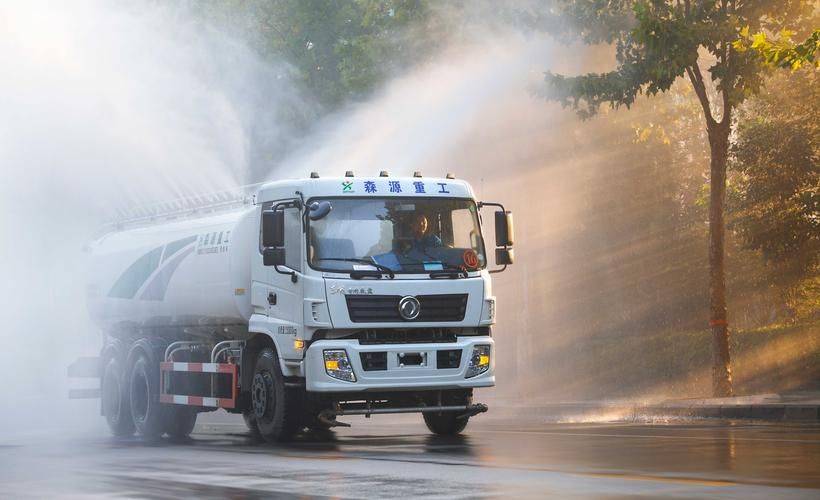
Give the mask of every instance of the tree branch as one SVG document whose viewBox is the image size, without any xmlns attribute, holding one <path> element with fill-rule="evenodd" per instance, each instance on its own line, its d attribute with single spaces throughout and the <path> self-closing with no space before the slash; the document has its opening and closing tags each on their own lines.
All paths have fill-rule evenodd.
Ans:
<svg viewBox="0 0 820 500">
<path fill-rule="evenodd" d="M 722 92 L 722 103 L 723 109 L 720 124 L 723 127 L 730 125 L 731 109 L 730 107 L 731 103 L 731 92 L 733 85 L 733 76 L 731 54 L 731 44 L 724 42 L 724 50 L 723 61 L 726 67 L 725 80 L 721 82 Z"/>
<path fill-rule="evenodd" d="M 691 66 L 686 67 L 686 71 L 692 84 L 696 94 L 704 111 L 708 129 L 712 129 L 717 123 L 712 114 L 705 85 L 697 62 Z"/>
</svg>

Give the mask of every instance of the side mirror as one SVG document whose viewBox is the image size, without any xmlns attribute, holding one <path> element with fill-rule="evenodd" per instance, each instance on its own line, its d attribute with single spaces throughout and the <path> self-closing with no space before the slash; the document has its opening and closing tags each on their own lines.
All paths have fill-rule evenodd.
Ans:
<svg viewBox="0 0 820 500">
<path fill-rule="evenodd" d="M 496 247 L 504 247 L 513 246 L 514 242 L 514 235 L 513 215 L 511 211 L 506 211 L 500 210 L 495 212 L 495 231 Z"/>
<path fill-rule="evenodd" d="M 263 251 L 263 262 L 264 266 L 279 266 L 285 264 L 285 252 L 284 248 L 274 248 L 265 248 Z"/>
<path fill-rule="evenodd" d="M 503 266 L 510 265 L 514 263 L 514 252 L 512 248 L 497 248 L 495 251 L 495 255 L 496 265 Z"/>
<path fill-rule="evenodd" d="M 284 212 L 281 210 L 269 210 L 262 213 L 262 246 L 266 249 L 284 247 Z"/>
<path fill-rule="evenodd" d="M 327 216 L 332 210 L 332 206 L 330 202 L 326 201 L 322 201 L 320 202 L 314 202 L 309 205 L 309 209 L 308 216 L 311 221 L 316 221 L 321 219 Z"/>
</svg>

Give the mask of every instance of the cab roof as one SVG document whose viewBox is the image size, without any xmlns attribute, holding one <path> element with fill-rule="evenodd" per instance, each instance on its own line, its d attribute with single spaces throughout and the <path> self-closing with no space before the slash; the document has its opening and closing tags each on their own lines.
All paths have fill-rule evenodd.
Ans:
<svg viewBox="0 0 820 500">
<path fill-rule="evenodd" d="M 465 180 L 434 177 L 399 177 L 363 176 L 361 177 L 338 177 L 291 179 L 281 180 L 264 184 L 260 187 L 257 197 L 257 203 L 293 198 L 298 190 L 306 200 L 315 197 L 437 197 L 475 199 L 472 187 Z"/>
</svg>

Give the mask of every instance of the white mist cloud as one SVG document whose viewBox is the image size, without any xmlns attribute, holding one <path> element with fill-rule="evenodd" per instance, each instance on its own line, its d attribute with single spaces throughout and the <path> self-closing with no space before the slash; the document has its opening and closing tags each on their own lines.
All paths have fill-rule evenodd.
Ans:
<svg viewBox="0 0 820 500">
<path fill-rule="evenodd" d="M 18 423 L 37 415 L 47 418 L 43 409 L 66 398 L 65 367 L 76 354 L 94 354 L 100 347 L 99 335 L 86 316 L 82 246 L 92 238 L 97 228 L 119 208 L 229 188 L 248 182 L 250 173 L 267 152 L 291 140 L 290 126 L 279 121 L 284 109 L 310 109 L 288 83 L 288 67 L 264 63 L 249 48 L 204 26 L 192 24 L 183 12 L 154 3 L 68 2 L 0 2 L 0 235 L 0 262 L 3 327 L 0 332 L 5 361 L 0 364 L 0 379 L 4 380 L 0 400 L 15 402 L 13 410 L 0 412 L 0 424 L 11 419 L 16 411 Z"/>
<path fill-rule="evenodd" d="M 574 198 L 565 196 L 551 178 L 543 190 L 526 185 L 525 174 L 547 166 L 549 174 L 568 175 L 555 151 L 565 153 L 566 134 L 553 134 L 556 108 L 529 96 L 528 88 L 554 60 L 554 45 L 544 38 L 528 38 L 516 33 L 497 33 L 450 46 L 429 63 L 393 80 L 374 98 L 326 118 L 294 154 L 276 168 L 264 164 L 265 157 L 281 155 L 280 147 L 294 144 L 290 129 L 279 122 L 280 109 L 299 110 L 308 117 L 313 111 L 287 83 L 288 68 L 264 64 L 244 46 L 202 26 L 188 25 L 184 14 L 154 5 L 116 10 L 109 5 L 86 1 L 54 6 L 36 2 L 0 6 L 0 66 L 7 72 L 0 80 L 0 269 L 5 279 L 0 289 L 4 327 L 0 336 L 10 362 L 0 363 L 0 379 L 21 381 L 0 389 L 0 399 L 17 401 L 14 411 L 0 412 L 0 424 L 31 425 L 66 394 L 65 365 L 77 355 L 96 353 L 100 340 L 85 311 L 82 247 L 116 208 L 227 188 L 258 179 L 257 172 L 271 172 L 271 177 L 304 176 L 314 169 L 327 176 L 353 170 L 360 176 L 387 170 L 397 175 L 419 170 L 430 176 L 452 171 L 472 182 L 479 191 L 519 209 L 550 200 L 544 210 L 573 206 Z M 513 313 L 515 303 L 500 301 L 501 317 L 521 316 L 537 324 L 538 306 Z M 509 319 L 502 319 L 498 341 L 507 352 L 527 345 L 514 343 Z M 521 289 L 513 271 L 497 277 L 497 290 Z M 93 412 L 76 417 L 91 419 L 101 427 L 104 421 Z M 559 225 L 571 217 L 552 214 L 551 223 Z M 484 177 L 494 182 L 484 189 Z M 518 216 L 526 228 L 526 213 Z M 526 272 L 526 261 L 516 266 Z"/>
<path fill-rule="evenodd" d="M 554 45 L 543 38 L 527 38 L 519 34 L 507 32 L 451 46 L 429 63 L 393 80 L 377 96 L 365 103 L 355 105 L 328 119 L 298 152 L 273 171 L 273 175 L 303 176 L 314 170 L 324 175 L 341 175 L 348 169 L 362 175 L 373 175 L 384 169 L 396 174 L 407 175 L 416 170 L 427 170 L 428 175 L 444 175 L 445 171 L 434 171 L 440 158 L 452 156 L 457 141 L 479 130 L 493 127 L 484 122 L 488 110 L 493 110 L 499 101 L 515 96 L 528 96 L 528 86 L 542 77 L 544 66 L 552 57 Z"/>
</svg>

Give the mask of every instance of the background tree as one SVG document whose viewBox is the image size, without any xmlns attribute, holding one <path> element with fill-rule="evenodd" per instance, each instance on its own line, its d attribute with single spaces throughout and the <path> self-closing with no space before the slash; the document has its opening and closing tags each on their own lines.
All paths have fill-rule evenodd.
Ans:
<svg viewBox="0 0 820 500">
<path fill-rule="evenodd" d="M 736 138 L 730 157 L 730 171 L 737 175 L 729 195 L 730 227 L 738 232 L 747 248 L 760 251 L 769 271 L 763 277 L 770 286 L 779 287 L 790 317 L 814 315 L 820 307 L 820 281 L 817 274 L 820 261 L 820 126 L 817 119 L 820 114 L 820 88 L 815 70 L 809 69 L 789 75 L 779 74 L 766 83 L 767 90 L 740 109 Z"/>
<path fill-rule="evenodd" d="M 547 72 L 543 96 L 574 107 L 582 117 L 590 117 L 605 103 L 615 107 L 632 105 L 637 97 L 644 92 L 651 95 L 667 91 L 678 78 L 686 77 L 690 82 L 703 112 L 710 149 L 709 227 L 710 321 L 713 348 L 713 392 L 716 397 L 732 395 L 732 384 L 726 302 L 724 205 L 726 193 L 726 172 L 734 109 L 747 97 L 758 92 L 767 69 L 773 65 L 760 46 L 748 47 L 735 43 L 750 33 L 788 33 L 789 39 L 780 38 L 780 42 L 791 57 L 806 60 L 813 56 L 814 51 L 790 43 L 792 34 L 808 36 L 805 28 L 810 25 L 813 3 L 796 0 L 762 1 L 620 0 L 604 2 L 596 0 L 558 0 L 559 16 L 577 22 L 583 39 L 588 43 L 615 43 L 617 68 L 611 72 L 568 77 Z M 556 17 L 536 17 L 536 21 L 547 28 L 556 26 Z M 704 75 L 701 65 L 706 67 L 708 76 Z M 805 42 L 811 48 L 811 38 Z M 789 27 L 799 31 L 785 31 Z"/>
<path fill-rule="evenodd" d="M 437 27 L 430 24 L 432 17 L 427 0 L 212 0 L 192 4 L 189 8 L 203 21 L 215 24 L 247 40 L 264 56 L 289 62 L 294 71 L 293 79 L 307 90 L 326 110 L 331 111 L 349 102 L 366 96 L 392 75 L 431 53 L 438 45 Z"/>
</svg>

